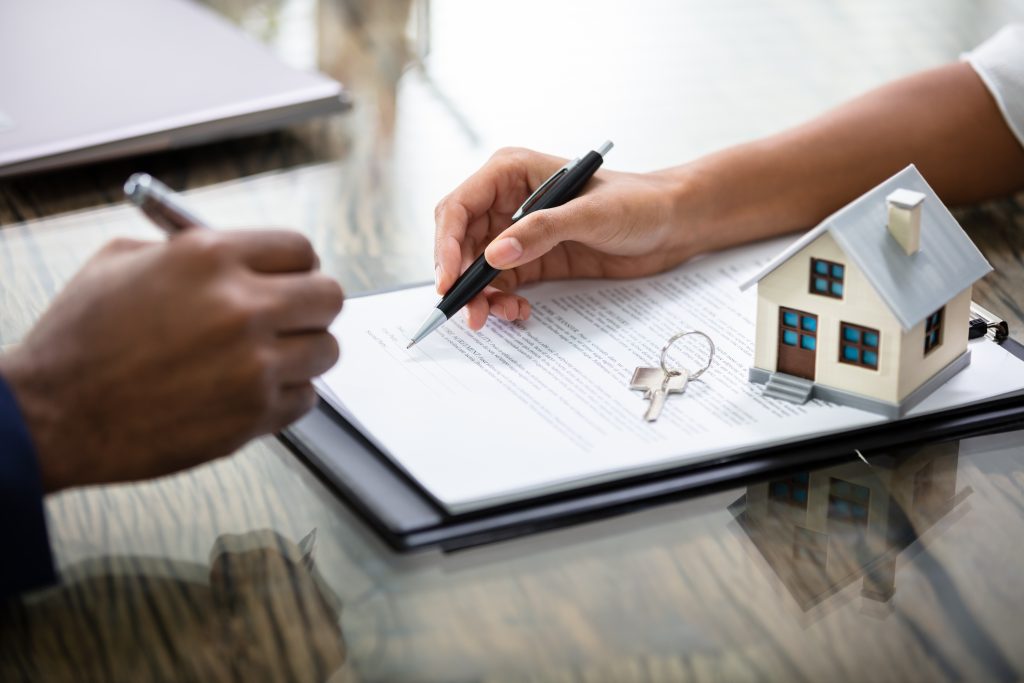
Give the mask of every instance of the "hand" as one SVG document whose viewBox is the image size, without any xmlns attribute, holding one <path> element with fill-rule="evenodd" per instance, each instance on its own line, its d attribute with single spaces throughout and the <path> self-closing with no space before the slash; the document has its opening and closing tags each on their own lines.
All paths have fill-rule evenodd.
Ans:
<svg viewBox="0 0 1024 683">
<path fill-rule="evenodd" d="M 330 368 L 339 356 L 337 342 L 326 329 L 341 308 L 343 294 L 336 281 L 314 270 L 316 256 L 306 238 L 290 231 L 213 231 L 193 229 L 162 243 L 115 240 L 93 257 L 60 293 L 20 346 L 0 359 L 0 371 L 11 385 L 35 444 L 45 488 L 50 491 L 73 485 L 146 478 L 172 472 L 230 452 L 257 435 L 278 430 L 308 411 L 316 401 L 310 380 Z"/>
<path fill-rule="evenodd" d="M 523 149 L 505 149 L 495 154 L 481 169 L 440 202 L 436 210 L 435 270 L 438 293 L 444 294 L 486 245 L 485 257 L 492 266 L 506 271 L 490 287 L 466 306 L 468 326 L 477 330 L 485 324 L 488 312 L 506 320 L 526 319 L 531 311 L 527 300 L 510 292 L 519 286 L 532 281 L 572 278 L 627 278 L 653 274 L 673 267 L 693 255 L 691 238 L 679 218 L 678 199 L 682 184 L 678 170 L 644 174 L 634 174 L 600 170 L 579 197 L 562 206 L 530 214 L 510 227 L 511 217 L 530 193 L 566 161 L 562 159 Z"/>
</svg>

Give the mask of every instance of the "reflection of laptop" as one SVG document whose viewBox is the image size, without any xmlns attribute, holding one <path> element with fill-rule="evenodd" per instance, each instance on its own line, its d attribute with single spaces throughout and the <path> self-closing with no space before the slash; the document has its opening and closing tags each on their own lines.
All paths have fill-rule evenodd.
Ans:
<svg viewBox="0 0 1024 683">
<path fill-rule="evenodd" d="M 0 0 L 0 176 L 191 144 L 278 127 L 309 116 L 344 109 L 346 98 L 339 84 L 321 75 L 294 70 L 277 61 L 266 48 L 208 10 L 187 0 Z"/>
</svg>

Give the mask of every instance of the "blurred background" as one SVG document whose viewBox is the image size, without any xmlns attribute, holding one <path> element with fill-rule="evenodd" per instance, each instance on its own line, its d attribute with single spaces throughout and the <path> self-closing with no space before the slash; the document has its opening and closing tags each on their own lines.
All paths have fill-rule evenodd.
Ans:
<svg viewBox="0 0 1024 683">
<path fill-rule="evenodd" d="M 887 80 L 953 60 L 1010 21 L 1024 17 L 1024 2 L 1013 0 L 964 3 L 956 0 L 852 0 L 831 2 L 734 0 L 723 2 L 645 0 L 556 3 L 528 0 L 512 3 L 453 0 L 205 0 L 209 6 L 270 47 L 285 62 L 301 69 L 318 69 L 346 84 L 356 103 L 350 112 L 275 132 L 170 153 L 0 181 L 0 225 L 51 213 L 119 201 L 120 184 L 132 170 L 148 170 L 180 190 L 271 174 L 248 187 L 250 202 L 210 198 L 210 220 L 226 225 L 273 223 L 308 230 L 350 290 L 430 278 L 434 205 L 501 146 L 527 146 L 569 158 L 612 138 L 617 144 L 606 165 L 636 171 L 659 168 L 793 125 Z"/>
</svg>

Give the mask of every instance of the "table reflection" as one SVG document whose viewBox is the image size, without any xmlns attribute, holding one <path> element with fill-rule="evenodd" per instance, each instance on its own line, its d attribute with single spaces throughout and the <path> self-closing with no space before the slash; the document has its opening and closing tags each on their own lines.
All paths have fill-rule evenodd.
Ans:
<svg viewBox="0 0 1024 683">
<path fill-rule="evenodd" d="M 970 486 L 957 492 L 958 442 L 945 442 L 873 455 L 872 458 L 815 470 L 801 471 L 748 486 L 745 494 L 728 507 L 731 513 L 801 609 L 806 612 L 860 579 L 860 597 L 887 606 L 896 592 L 897 557 L 963 502 L 972 492 Z M 923 543 L 913 547 L 918 553 Z"/>
<path fill-rule="evenodd" d="M 111 556 L 70 567 L 61 586 L 24 601 L 0 605 L 0 680 L 89 680 L 118 681 L 176 680 L 312 681 L 345 680 L 346 649 L 339 625 L 340 604 L 320 578 L 313 560 L 315 532 L 296 544 L 269 530 L 218 537 L 208 566 L 153 557 Z"/>
</svg>

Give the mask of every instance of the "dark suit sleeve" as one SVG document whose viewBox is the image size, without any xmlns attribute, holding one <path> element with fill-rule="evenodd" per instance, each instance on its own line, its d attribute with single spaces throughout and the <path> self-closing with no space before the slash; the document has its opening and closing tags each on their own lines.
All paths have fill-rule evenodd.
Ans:
<svg viewBox="0 0 1024 683">
<path fill-rule="evenodd" d="M 3 549 L 0 556 L 0 596 L 4 597 L 52 583 L 55 576 L 46 527 L 43 504 L 43 492 L 38 464 L 31 439 L 13 394 L 0 376 L 0 545 Z"/>
</svg>

